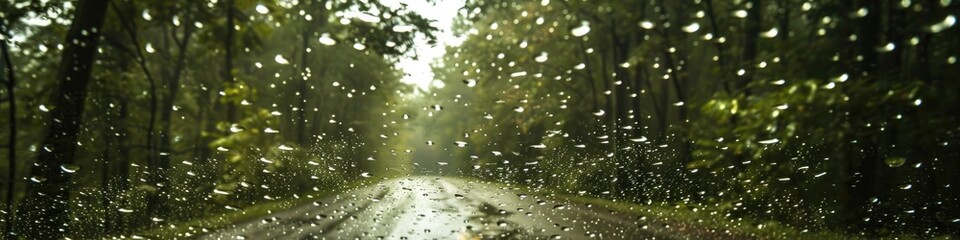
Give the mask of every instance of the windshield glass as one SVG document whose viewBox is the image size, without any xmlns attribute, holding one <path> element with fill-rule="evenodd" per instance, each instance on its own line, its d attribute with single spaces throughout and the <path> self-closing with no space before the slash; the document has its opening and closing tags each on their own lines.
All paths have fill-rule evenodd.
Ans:
<svg viewBox="0 0 960 240">
<path fill-rule="evenodd" d="M 600 0 L 0 0 L 0 233 L 1 239 L 795 239 L 955 238 L 960 235 L 960 66 L 959 2 L 950 0 L 729 0 Z"/>
</svg>

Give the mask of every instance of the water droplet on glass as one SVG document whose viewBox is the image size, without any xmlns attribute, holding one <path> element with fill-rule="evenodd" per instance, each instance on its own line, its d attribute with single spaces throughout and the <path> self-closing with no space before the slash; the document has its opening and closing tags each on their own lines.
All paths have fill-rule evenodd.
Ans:
<svg viewBox="0 0 960 240">
<path fill-rule="evenodd" d="M 899 167 L 905 164 L 906 162 L 906 158 L 902 157 L 888 157 L 884 161 L 888 167 L 894 168 Z"/>
<path fill-rule="evenodd" d="M 392 28 L 392 29 L 394 32 L 403 33 L 412 31 L 414 28 L 413 26 L 407 25 L 398 25 L 393 27 Z"/>
<path fill-rule="evenodd" d="M 233 133 L 241 132 L 245 130 L 243 127 L 236 124 L 232 124 L 230 127 L 229 131 Z"/>
<path fill-rule="evenodd" d="M 65 173 L 70 174 L 74 173 L 80 169 L 80 166 L 78 165 L 66 164 L 60 166 L 61 171 L 62 171 Z"/>
<path fill-rule="evenodd" d="M 31 182 L 37 183 L 41 183 L 47 180 L 45 179 L 47 178 L 40 176 L 32 176 L 30 179 Z"/>
<path fill-rule="evenodd" d="M 536 59 L 533 59 L 537 62 L 542 63 L 547 61 L 548 59 L 548 53 L 546 52 L 541 52 L 541 54 L 534 58 Z"/>
<path fill-rule="evenodd" d="M 772 38 L 776 37 L 779 33 L 777 28 L 772 28 L 760 34 L 764 37 L 767 38 Z"/>
<path fill-rule="evenodd" d="M 580 26 L 576 27 L 571 30 L 571 34 L 575 36 L 576 37 L 581 37 L 585 35 L 591 31 L 589 24 L 590 23 L 586 21 L 582 21 Z"/>
<path fill-rule="evenodd" d="M 655 26 L 652 22 L 648 21 L 641 21 L 639 24 L 641 28 L 647 29 L 651 29 L 655 27 Z"/>
<path fill-rule="evenodd" d="M 319 39 L 319 41 L 321 44 L 329 46 L 337 44 L 336 43 L 336 41 L 330 37 L 331 36 L 327 33 L 322 33 Z"/>
<path fill-rule="evenodd" d="M 683 31 L 690 33 L 693 33 L 699 30 L 700 26 L 698 23 L 695 22 L 683 27 Z"/>
<path fill-rule="evenodd" d="M 764 140 L 758 141 L 758 143 L 763 144 L 774 144 L 779 142 L 779 140 L 777 139 L 767 139 L 769 140 Z"/>
<path fill-rule="evenodd" d="M 258 4 L 255 9 L 258 13 L 262 14 L 266 14 L 269 13 L 269 9 L 265 6 L 262 4 Z"/>
<path fill-rule="evenodd" d="M 148 53 L 154 53 L 155 51 L 155 49 L 153 47 L 151 43 L 147 43 L 145 46 L 145 51 Z"/>
</svg>

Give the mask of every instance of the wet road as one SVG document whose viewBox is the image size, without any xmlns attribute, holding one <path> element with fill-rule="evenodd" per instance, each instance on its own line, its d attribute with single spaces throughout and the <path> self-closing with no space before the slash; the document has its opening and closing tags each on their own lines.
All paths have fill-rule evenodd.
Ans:
<svg viewBox="0 0 960 240">
<path fill-rule="evenodd" d="M 237 225 L 200 238 L 205 239 L 584 239 L 588 238 L 611 239 L 684 238 L 689 237 L 663 231 L 662 224 L 651 224 L 636 216 L 620 213 L 589 204 L 573 203 L 543 195 L 481 182 L 454 178 L 424 176 L 388 180 L 378 184 L 349 191 L 316 202 L 265 216 L 259 220 Z"/>
</svg>

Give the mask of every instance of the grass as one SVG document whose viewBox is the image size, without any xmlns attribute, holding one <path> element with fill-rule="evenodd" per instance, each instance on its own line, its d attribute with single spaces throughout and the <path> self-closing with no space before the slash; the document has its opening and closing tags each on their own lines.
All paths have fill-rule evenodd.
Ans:
<svg viewBox="0 0 960 240">
<path fill-rule="evenodd" d="M 314 192 L 305 193 L 303 197 L 297 198 L 268 201 L 244 207 L 241 211 L 228 211 L 164 225 L 142 231 L 132 235 L 114 236 L 105 239 L 189 239 L 195 236 L 206 234 L 215 230 L 255 220 L 259 217 L 273 213 L 273 211 L 287 209 L 306 204 L 320 198 L 343 192 L 347 190 L 369 185 L 381 181 L 372 179 L 361 179 L 361 180 Z"/>
<path fill-rule="evenodd" d="M 668 224 L 675 228 L 681 228 L 693 234 L 702 233 L 706 236 L 723 236 L 724 238 L 739 239 L 747 238 L 752 239 L 816 239 L 820 240 L 837 239 L 861 239 L 862 237 L 846 234 L 842 232 L 826 230 L 804 230 L 775 221 L 762 221 L 754 219 L 742 218 L 733 219 L 724 216 L 724 211 L 703 206 L 689 205 L 674 205 L 667 203 L 642 204 L 599 198 L 580 196 L 568 193 L 562 189 L 542 188 L 536 188 L 521 184 L 492 183 L 502 187 L 542 194 L 576 203 L 589 204 L 640 217 L 646 217 L 646 222 L 664 224 Z M 470 177 L 465 179 L 475 181 L 490 182 L 485 180 Z M 898 239 L 906 239 L 903 237 L 892 237 Z"/>
<path fill-rule="evenodd" d="M 564 194 L 563 198 L 576 202 L 586 203 L 601 206 L 617 211 L 645 217 L 665 223 L 683 225 L 690 229 L 697 229 L 701 232 L 718 233 L 736 238 L 779 239 L 858 239 L 858 237 L 832 231 L 806 231 L 774 221 L 759 221 L 751 219 L 733 219 L 722 216 L 718 211 L 714 211 L 707 208 L 696 206 L 677 206 L 673 207 L 620 202 L 610 200 L 568 195 Z"/>
</svg>

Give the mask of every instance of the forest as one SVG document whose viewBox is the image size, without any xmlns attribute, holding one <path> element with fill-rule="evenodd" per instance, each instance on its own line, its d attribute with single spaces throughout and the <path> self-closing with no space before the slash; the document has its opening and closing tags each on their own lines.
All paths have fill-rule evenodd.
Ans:
<svg viewBox="0 0 960 240">
<path fill-rule="evenodd" d="M 0 113 L 1 239 L 192 239 L 246 220 L 356 188 L 414 176 L 440 176 L 498 185 L 627 209 L 688 227 L 678 238 L 716 238 L 706 234 L 726 232 L 725 238 L 789 239 L 794 238 L 954 238 L 960 235 L 960 31 L 956 23 L 960 2 L 949 0 L 523 0 L 202 0 L 0 0 Z M 429 73 L 411 73 L 409 62 L 428 62 Z M 420 6 L 449 6 L 452 20 Z M 431 60 L 428 49 L 441 53 Z M 485 199 L 496 206 L 499 196 Z"/>
</svg>

